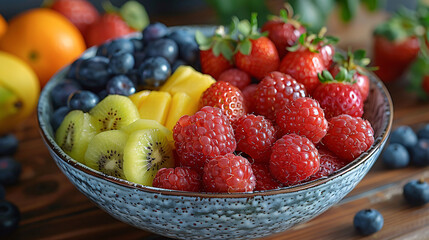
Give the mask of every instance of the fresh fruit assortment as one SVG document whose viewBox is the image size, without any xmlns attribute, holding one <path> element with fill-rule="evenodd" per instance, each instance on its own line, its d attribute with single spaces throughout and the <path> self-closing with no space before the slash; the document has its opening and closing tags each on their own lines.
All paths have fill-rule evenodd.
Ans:
<svg viewBox="0 0 429 240">
<path fill-rule="evenodd" d="M 384 219 L 380 212 L 374 209 L 366 209 L 358 212 L 354 217 L 353 222 L 354 226 L 358 233 L 365 236 L 370 235 L 381 230 L 384 224 Z"/>
<path fill-rule="evenodd" d="M 161 23 L 150 24 L 143 31 L 142 39 L 132 37 L 115 39 L 98 47 L 96 56 L 76 60 L 69 68 L 66 80 L 55 87 L 51 95 L 55 110 L 52 121 L 57 127 L 56 142 L 68 155 L 89 167 L 109 175 L 139 184 L 183 191 L 227 192 L 244 192 L 268 190 L 294 185 L 328 176 L 354 160 L 371 147 L 374 141 L 374 133 L 370 123 L 362 118 L 364 102 L 369 90 L 369 81 L 365 74 L 368 61 L 362 51 L 334 57 L 333 38 L 309 34 L 295 20 L 267 23 L 274 25 L 263 27 L 269 32 L 267 37 L 257 29 L 256 15 L 250 21 L 234 19 L 231 28 L 218 27 L 212 36 L 207 36 L 198 31 L 193 34 L 182 29 L 169 29 Z M 282 48 L 281 59 L 277 50 Z M 200 64 L 203 74 L 197 71 Z M 71 110 L 67 115 L 65 107 Z M 176 66 L 183 63 L 189 66 Z"/>
</svg>

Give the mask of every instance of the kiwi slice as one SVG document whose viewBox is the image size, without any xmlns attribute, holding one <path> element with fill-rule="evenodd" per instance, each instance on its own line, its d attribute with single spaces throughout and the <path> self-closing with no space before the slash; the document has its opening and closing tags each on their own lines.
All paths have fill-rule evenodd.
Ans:
<svg viewBox="0 0 429 240">
<path fill-rule="evenodd" d="M 102 132 L 93 137 L 93 138 L 89 144 L 86 152 L 84 157 L 86 165 L 91 168 L 102 172 L 108 175 L 124 179 L 123 162 L 124 152 L 124 148 L 127 141 L 128 135 L 124 132 L 120 130 L 111 130 L 109 131 Z"/>
<path fill-rule="evenodd" d="M 128 125 L 140 118 L 139 113 L 136 107 L 131 100 L 127 97 L 119 95 L 109 95 L 99 103 L 92 109 L 91 109 L 90 113 L 94 120 L 93 124 L 98 132 L 101 132 L 111 130 L 116 130 Z"/>
<path fill-rule="evenodd" d="M 154 178 L 159 169 L 164 168 L 174 167 L 174 160 L 171 146 L 164 134 L 158 129 L 145 129 L 136 131 L 129 135 L 129 137 L 125 146 L 124 155 L 124 172 L 126 179 L 132 182 L 143 185 L 151 186 Z"/>
<path fill-rule="evenodd" d="M 164 134 L 168 141 L 173 142 L 173 136 L 172 131 L 167 128 L 158 122 L 154 120 L 148 119 L 139 119 L 129 125 L 122 128 L 121 130 L 125 131 L 126 133 L 131 134 L 136 131 L 146 129 L 158 129 Z"/>
<path fill-rule="evenodd" d="M 90 115 L 79 110 L 75 110 L 68 113 L 57 130 L 55 139 L 57 143 L 65 153 L 66 153 L 71 157 L 76 160 L 83 163 L 84 161 L 84 156 L 87 149 L 88 144 L 92 138 L 96 135 L 96 131 L 92 124 L 91 116 Z"/>
</svg>

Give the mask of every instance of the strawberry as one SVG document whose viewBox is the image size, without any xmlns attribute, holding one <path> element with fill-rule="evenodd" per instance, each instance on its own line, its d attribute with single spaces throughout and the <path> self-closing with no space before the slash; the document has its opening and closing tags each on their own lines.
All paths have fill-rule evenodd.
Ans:
<svg viewBox="0 0 429 240">
<path fill-rule="evenodd" d="M 423 90 L 425 91 L 428 96 L 429 94 L 429 76 L 427 75 L 423 77 L 422 86 Z"/>
<path fill-rule="evenodd" d="M 267 22 L 261 27 L 261 32 L 268 32 L 268 37 L 275 45 L 277 49 L 280 58 L 282 59 L 288 52 L 287 48 L 293 46 L 301 34 L 302 34 L 306 31 L 305 27 L 301 25 L 301 23 L 297 20 L 292 18 L 292 14 L 288 14 L 286 10 L 282 9 L 279 16 L 274 16 Z"/>
<path fill-rule="evenodd" d="M 245 72 L 241 70 L 236 68 L 232 68 L 225 71 L 219 75 L 218 81 L 223 81 L 231 83 L 234 86 L 242 90 L 251 83 L 251 77 Z"/>
<path fill-rule="evenodd" d="M 141 31 L 149 22 L 146 12 L 142 5 L 135 1 L 129 1 L 123 5 L 119 10 L 108 2 L 103 6 L 107 13 L 103 14 L 97 21 L 88 26 L 87 30 L 84 36 L 88 47 L 96 45 L 99 45 L 108 40 L 120 37 L 137 31 Z"/>
<path fill-rule="evenodd" d="M 78 28 L 80 32 L 84 35 L 88 26 L 95 22 L 99 18 L 99 14 L 96 8 L 89 2 L 85 0 L 57 0 L 49 7 L 58 12 L 64 16 L 68 19 Z"/>
<path fill-rule="evenodd" d="M 343 114 L 347 114 L 354 117 L 361 117 L 363 114 L 363 101 L 359 90 L 352 85 L 352 78 L 355 72 L 356 71 L 347 71 L 345 68 L 341 67 L 339 72 L 334 79 L 330 73 L 325 69 L 319 77 L 322 84 L 315 89 L 313 96 L 320 104 L 321 108 L 323 109 L 327 119 Z"/>
<path fill-rule="evenodd" d="M 237 28 L 240 32 L 239 37 L 240 40 L 237 46 L 237 50 L 238 50 L 234 56 L 235 65 L 240 69 L 248 73 L 254 77 L 260 80 L 268 73 L 277 70 L 279 63 L 279 56 L 275 45 L 270 39 L 260 34 L 257 29 L 257 22 L 256 15 L 253 13 L 250 24 L 247 20 L 240 21 L 236 20 Z"/>
<path fill-rule="evenodd" d="M 200 49 L 200 60 L 202 72 L 211 75 L 213 78 L 218 79 L 221 73 L 233 67 L 232 60 L 233 51 L 234 47 L 234 42 L 228 33 L 226 33 L 224 28 L 225 27 L 221 26 L 216 29 L 215 33 L 211 38 L 207 37 L 199 31 L 196 32 L 195 37 Z"/>
</svg>

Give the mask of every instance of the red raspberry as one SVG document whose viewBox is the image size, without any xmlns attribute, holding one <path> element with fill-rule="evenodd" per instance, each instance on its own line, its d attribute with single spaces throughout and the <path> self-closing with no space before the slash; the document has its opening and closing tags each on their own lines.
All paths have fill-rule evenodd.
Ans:
<svg viewBox="0 0 429 240">
<path fill-rule="evenodd" d="M 227 118 L 220 109 L 207 106 L 203 108 L 192 116 L 185 115 L 180 118 L 173 129 L 173 136 L 177 153 L 179 157 L 181 165 L 197 169 L 202 169 L 204 165 L 210 158 L 234 152 L 236 148 L 236 143 L 232 126 Z"/>
<path fill-rule="evenodd" d="M 294 101 L 290 102 L 280 110 L 276 112 L 276 123 L 279 125 L 282 132 L 284 134 L 294 133 L 307 138 L 315 144 L 317 144 L 326 134 L 328 126 L 328 122 L 325 118 L 324 113 L 317 101 L 310 98 L 305 97 L 303 98 L 299 98 Z"/>
<path fill-rule="evenodd" d="M 206 90 L 202 93 L 200 100 L 200 107 L 207 106 L 215 107 L 220 108 L 223 112 L 229 119 L 232 122 L 236 121 L 237 119 L 246 114 L 246 107 L 243 95 L 239 89 L 227 82 L 220 81 L 213 84 Z"/>
<path fill-rule="evenodd" d="M 255 110 L 255 93 L 257 89 L 258 84 L 250 84 L 243 89 L 242 92 L 245 102 L 248 114 L 249 113 L 253 113 Z"/>
<path fill-rule="evenodd" d="M 257 162 L 263 162 L 268 163 L 271 153 L 271 147 L 276 140 L 275 137 L 275 130 L 271 122 L 262 116 L 256 116 L 252 114 L 250 115 L 245 115 L 238 119 L 233 125 L 235 137 L 237 144 L 237 150 L 243 152 L 247 154 L 253 159 Z"/>
<path fill-rule="evenodd" d="M 199 174 L 194 169 L 188 168 L 177 167 L 175 168 L 161 168 L 157 173 L 153 181 L 153 187 L 175 190 L 195 192 L 199 192 L 201 189 L 201 178 Z"/>
<path fill-rule="evenodd" d="M 274 179 L 269 170 L 268 165 L 261 164 L 255 163 L 256 164 L 252 164 L 253 173 L 254 173 L 256 180 L 256 186 L 254 190 L 258 191 L 268 190 L 277 189 L 283 186 L 282 185 Z"/>
<path fill-rule="evenodd" d="M 369 122 L 359 117 L 354 117 L 344 114 L 330 119 L 328 120 L 329 124 L 328 132 L 322 140 L 322 144 L 324 145 L 335 154 L 341 158 L 350 162 L 359 156 L 370 148 L 374 141 L 374 132 Z"/>
<path fill-rule="evenodd" d="M 263 79 L 258 85 L 255 95 L 255 107 L 257 113 L 266 117 L 271 120 L 275 120 L 275 110 L 279 109 L 290 101 L 292 101 L 298 98 L 306 96 L 306 91 L 303 85 L 297 82 L 295 79 L 288 75 L 277 71 L 275 71 L 266 75 Z"/>
<path fill-rule="evenodd" d="M 361 117 L 363 114 L 363 103 L 360 92 L 359 90 L 350 84 L 337 82 L 330 83 L 324 83 L 317 87 L 312 96 L 318 101 L 320 105 L 324 110 L 327 119 L 343 114 L 347 114 L 354 117 Z"/>
<path fill-rule="evenodd" d="M 333 153 L 325 148 L 321 146 L 318 150 L 320 158 L 320 166 L 319 171 L 318 171 L 309 178 L 308 181 L 310 181 L 326 176 L 328 176 L 346 165 L 346 162 L 345 162 Z"/>
<path fill-rule="evenodd" d="M 290 134 L 288 135 L 284 135 L 281 139 L 277 140 L 272 148 L 272 153 L 269 164 L 270 170 L 273 176 L 282 183 L 288 185 L 293 185 L 306 179 L 318 171 L 320 162 L 318 151 L 312 142 L 306 138 L 295 134 Z"/>
<path fill-rule="evenodd" d="M 221 81 L 228 82 L 234 86 L 242 90 L 251 83 L 251 78 L 249 74 L 241 70 L 236 68 L 232 68 L 227 70 L 220 74 L 220 75 L 217 80 L 217 81 Z"/>
<path fill-rule="evenodd" d="M 229 153 L 223 156 L 218 156 L 209 160 L 207 164 L 204 167 L 203 176 L 203 180 L 204 186 L 206 191 L 211 192 L 250 192 L 254 190 L 256 183 L 255 177 L 253 173 L 252 168 L 250 162 L 246 158 Z"/>
</svg>

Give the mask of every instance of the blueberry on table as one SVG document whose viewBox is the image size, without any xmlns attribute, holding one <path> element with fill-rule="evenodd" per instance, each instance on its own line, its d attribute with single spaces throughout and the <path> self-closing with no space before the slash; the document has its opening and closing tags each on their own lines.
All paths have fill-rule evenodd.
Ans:
<svg viewBox="0 0 429 240">
<path fill-rule="evenodd" d="M 107 94 L 116 94 L 125 96 L 129 96 L 135 93 L 136 89 L 134 84 L 127 76 L 123 75 L 119 75 L 114 77 L 107 83 L 106 91 L 107 89 Z"/>
<path fill-rule="evenodd" d="M 97 56 L 83 60 L 77 69 L 77 79 L 83 88 L 91 90 L 103 89 L 110 77 L 109 66 L 109 59 L 105 57 Z"/>
<path fill-rule="evenodd" d="M 99 101 L 99 97 L 94 93 L 90 91 L 85 90 L 81 90 L 74 93 L 70 96 L 68 103 L 68 107 L 72 110 L 81 110 L 84 112 L 89 112 L 91 109 L 97 105 Z"/>
<path fill-rule="evenodd" d="M 168 28 L 164 24 L 157 22 L 155 23 L 150 24 L 143 30 L 143 34 L 142 38 L 144 42 L 147 42 L 162 38 L 168 34 Z"/>
<path fill-rule="evenodd" d="M 410 159 L 409 153 L 406 148 L 402 145 L 397 143 L 393 143 L 389 145 L 388 145 L 384 151 L 382 156 L 382 160 L 385 166 L 392 169 L 404 168 L 404 167 L 408 166 Z"/>
<path fill-rule="evenodd" d="M 411 151 L 411 161 L 414 165 L 421 166 L 428 166 L 429 164 L 429 139 L 419 139 L 416 145 L 414 145 Z"/>
<path fill-rule="evenodd" d="M 6 135 L 0 136 L 0 156 L 12 155 L 15 154 L 18 148 L 19 142 L 17 138 L 12 134 L 8 134 Z"/>
<path fill-rule="evenodd" d="M 366 209 L 358 212 L 356 214 L 353 221 L 355 229 L 361 234 L 366 236 L 374 233 L 378 231 L 383 227 L 384 221 L 383 217 L 380 212 L 374 209 Z"/>
<path fill-rule="evenodd" d="M 21 164 L 9 156 L 2 156 L 4 157 L 0 157 L 0 184 L 7 185 L 13 184 L 17 182 L 19 178 L 21 171 Z"/>
<path fill-rule="evenodd" d="M 50 119 L 50 122 L 52 127 L 55 132 L 56 130 L 61 124 L 66 115 L 70 112 L 70 110 L 67 106 L 63 106 L 54 111 Z"/>
<path fill-rule="evenodd" d="M 419 139 L 429 139 L 429 124 L 427 124 L 417 132 L 417 135 Z"/>
<path fill-rule="evenodd" d="M 129 39 L 124 38 L 120 38 L 112 41 L 106 46 L 107 57 L 110 57 L 117 53 L 122 52 L 126 53 L 130 53 L 134 52 L 134 46 L 133 42 Z"/>
<path fill-rule="evenodd" d="M 58 108 L 63 106 L 67 106 L 67 102 L 70 95 L 75 92 L 79 90 L 81 90 L 81 86 L 76 82 L 71 80 L 67 80 L 65 81 L 60 83 L 55 86 L 50 93 L 52 102 L 55 108 Z"/>
<path fill-rule="evenodd" d="M 4 188 L 1 184 L 0 187 L 0 201 L 5 199 L 5 197 L 6 193 Z"/>
<path fill-rule="evenodd" d="M 125 74 L 132 69 L 133 69 L 135 63 L 134 56 L 130 53 L 119 52 L 119 53 L 114 54 L 111 58 L 109 63 L 109 67 L 112 73 L 115 74 Z"/>
<path fill-rule="evenodd" d="M 411 205 L 416 206 L 420 206 L 425 204 L 429 202 L 429 185 L 428 183 L 421 180 L 412 180 L 405 185 L 403 189 L 403 195 L 406 201 Z"/>
<path fill-rule="evenodd" d="M 411 127 L 403 125 L 403 126 L 398 127 L 397 129 L 393 131 L 390 137 L 390 143 L 398 143 L 403 145 L 404 146 L 409 150 L 417 143 L 417 136 Z"/>
<path fill-rule="evenodd" d="M 153 57 L 145 60 L 141 65 L 139 69 L 141 80 L 140 78 L 139 86 L 150 88 L 155 88 L 161 86 L 167 79 L 171 73 L 171 67 L 169 63 L 165 58 L 161 57 Z"/>
<path fill-rule="evenodd" d="M 145 52 L 147 57 L 163 57 L 169 61 L 171 63 L 172 63 L 177 59 L 179 52 L 178 46 L 177 45 L 173 40 L 169 39 L 159 39 L 149 43 L 147 47 Z"/>
<path fill-rule="evenodd" d="M 21 218 L 19 209 L 13 204 L 12 203 L 5 200 L 1 201 L 0 199 L 0 236 L 4 236 L 10 233 L 18 227 Z"/>
</svg>

